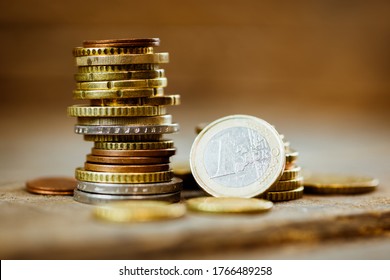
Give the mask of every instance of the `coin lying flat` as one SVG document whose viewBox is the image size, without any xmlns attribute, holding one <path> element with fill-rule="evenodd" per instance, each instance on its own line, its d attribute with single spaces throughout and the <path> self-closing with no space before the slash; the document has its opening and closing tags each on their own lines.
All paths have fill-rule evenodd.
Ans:
<svg viewBox="0 0 390 280">
<path fill-rule="evenodd" d="M 273 202 L 261 199 L 251 198 L 225 197 L 198 197 L 186 200 L 186 202 L 188 209 L 195 211 L 217 213 L 256 213 L 268 211 L 273 207 Z"/>
<path fill-rule="evenodd" d="M 73 192 L 76 187 L 77 182 L 74 178 L 66 177 L 48 177 L 44 178 L 40 178 L 32 180 L 26 182 L 26 188 L 29 192 L 37 194 L 56 195 L 73 195 Z"/>
<path fill-rule="evenodd" d="M 312 174 L 304 176 L 304 182 L 305 192 L 309 193 L 326 194 L 357 194 L 369 192 L 374 191 L 378 186 L 380 182 L 376 179 L 371 177 L 365 176 L 354 176 L 334 174 Z"/>
<path fill-rule="evenodd" d="M 176 151 L 176 148 L 161 149 L 147 150 L 109 150 L 92 148 L 91 150 L 93 155 L 106 156 L 121 156 L 126 157 L 130 156 L 147 157 L 169 157 L 174 155 Z"/>
<path fill-rule="evenodd" d="M 171 181 L 167 182 L 155 183 L 129 184 L 109 183 L 98 183 L 94 182 L 78 181 L 77 185 L 77 189 L 85 192 L 92 193 L 100 194 L 123 195 L 142 195 L 157 194 L 174 193 L 178 192 L 182 190 L 183 181 L 179 178 L 173 177 Z"/>
<path fill-rule="evenodd" d="M 112 126 L 106 125 L 101 125 L 97 126 L 91 125 L 75 125 L 74 130 L 76 134 L 95 135 L 132 135 L 153 134 L 157 134 L 174 133 L 178 132 L 179 128 L 179 124 L 167 124 L 163 125 L 110 125 Z"/>
<path fill-rule="evenodd" d="M 154 53 L 152 54 L 135 54 L 113 55 L 105 55 L 87 56 L 75 57 L 77 67 L 78 66 L 86 66 L 105 65 L 109 65 L 138 64 L 161 63 L 169 63 L 169 53 Z"/>
<path fill-rule="evenodd" d="M 252 116 L 242 115 L 234 115 L 222 118 L 215 121 L 206 126 L 197 136 L 192 146 L 190 154 L 190 163 L 192 172 L 199 185 L 208 193 L 214 196 L 221 197 L 243 197 L 247 198 L 256 196 L 268 190 L 281 176 L 284 169 L 286 159 L 283 142 L 278 133 L 273 126 L 261 119 Z"/>
<path fill-rule="evenodd" d="M 261 197 L 268 200 L 275 202 L 279 202 L 284 201 L 293 200 L 297 199 L 302 198 L 304 189 L 304 187 L 302 186 L 298 188 L 293 190 L 285 191 L 271 191 L 265 194 L 264 196 L 264 193 Z"/>
<path fill-rule="evenodd" d="M 106 164 L 121 164 L 125 165 L 128 164 L 138 165 L 147 164 L 159 164 L 168 163 L 170 162 L 169 157 L 127 157 L 119 156 L 121 157 L 113 156 L 99 156 L 88 154 L 86 157 L 88 162 Z"/>
<path fill-rule="evenodd" d="M 97 207 L 94 212 L 94 216 L 100 219 L 113 222 L 143 222 L 159 220 L 163 220 L 179 218 L 185 215 L 186 211 L 186 207 L 182 204 L 170 204 L 159 201 L 128 201 L 122 202 L 110 203 L 104 206 Z"/>
<path fill-rule="evenodd" d="M 74 200 L 80 202 L 88 204 L 105 204 L 110 202 L 121 201 L 134 201 L 143 200 L 147 201 L 154 200 L 168 202 L 172 203 L 179 202 L 181 198 L 180 191 L 172 193 L 157 194 L 137 195 L 116 195 L 91 193 L 82 191 L 76 189 L 74 192 Z"/>
<path fill-rule="evenodd" d="M 99 164 L 86 162 L 84 165 L 84 169 L 90 171 L 104 172 L 123 173 L 132 173 L 130 172 L 139 173 L 154 172 L 167 171 L 170 169 L 169 164 L 158 164 L 136 165 L 123 165 L 103 164 Z"/>
<path fill-rule="evenodd" d="M 160 38 L 131 38 L 127 39 L 115 39 L 93 40 L 87 40 L 83 42 L 83 48 L 100 47 L 134 47 L 143 46 L 141 47 L 149 46 L 147 47 L 159 46 L 160 42 Z"/>
</svg>

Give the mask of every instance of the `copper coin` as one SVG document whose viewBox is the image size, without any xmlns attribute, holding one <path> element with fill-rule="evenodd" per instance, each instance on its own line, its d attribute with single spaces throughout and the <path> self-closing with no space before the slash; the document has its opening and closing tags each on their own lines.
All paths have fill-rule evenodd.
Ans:
<svg viewBox="0 0 390 280">
<path fill-rule="evenodd" d="M 40 178 L 32 180 L 26 182 L 26 187 L 27 191 L 37 194 L 58 195 L 73 195 L 73 192 L 77 185 L 77 181 L 73 178 L 69 177 L 47 177 L 43 178 Z"/>
<path fill-rule="evenodd" d="M 92 155 L 105 156 L 109 156 L 130 157 L 132 156 L 137 157 L 167 157 L 172 156 L 176 153 L 176 148 L 163 149 L 143 150 L 109 150 L 92 148 Z"/>
<path fill-rule="evenodd" d="M 168 171 L 169 169 L 169 164 L 165 164 L 143 165 L 107 165 L 90 163 L 86 162 L 84 165 L 85 170 L 92 171 L 102 172 L 123 173 L 142 173 L 153 172 Z"/>
<path fill-rule="evenodd" d="M 97 40 L 88 40 L 83 42 L 83 47 L 87 48 L 100 47 L 148 47 L 159 46 L 160 42 L 160 38 L 133 38 L 129 39 L 119 39 Z"/>
<path fill-rule="evenodd" d="M 105 156 L 97 156 L 89 154 L 87 156 L 87 162 L 97 163 L 110 164 L 133 164 L 137 165 L 150 164 L 159 164 L 168 163 L 170 162 L 169 157 L 127 157 Z"/>
</svg>

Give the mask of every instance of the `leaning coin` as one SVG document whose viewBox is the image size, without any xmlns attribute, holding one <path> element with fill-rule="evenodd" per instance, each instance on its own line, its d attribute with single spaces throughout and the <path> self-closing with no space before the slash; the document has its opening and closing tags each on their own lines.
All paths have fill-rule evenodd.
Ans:
<svg viewBox="0 0 390 280">
<path fill-rule="evenodd" d="M 175 219 L 184 216 L 186 212 L 186 207 L 182 204 L 170 204 L 159 201 L 127 201 L 125 202 L 121 202 L 111 203 L 104 206 L 100 206 L 95 209 L 94 213 L 95 217 L 106 221 L 115 222 L 145 222 L 159 220 Z"/>
<path fill-rule="evenodd" d="M 83 42 L 83 48 L 98 47 L 103 47 L 101 46 L 108 47 L 152 47 L 159 46 L 160 42 L 160 38 L 131 38 L 127 39 L 116 39 L 94 40 L 87 40 Z"/>
<path fill-rule="evenodd" d="M 73 195 L 73 192 L 76 187 L 77 182 L 74 178 L 66 177 L 47 177 L 43 178 L 40 178 L 32 180 L 26 182 L 26 188 L 29 192 L 37 194 L 56 195 Z"/>
<path fill-rule="evenodd" d="M 304 182 L 305 192 L 309 193 L 324 194 L 357 194 L 369 192 L 374 191 L 378 186 L 380 182 L 376 179 L 371 177 L 365 176 L 342 175 L 338 174 L 311 174 L 304 177 Z"/>
<path fill-rule="evenodd" d="M 251 198 L 225 197 L 198 197 L 186 200 L 186 202 L 188 209 L 195 211 L 215 213 L 256 213 L 268 211 L 273 207 L 273 202 L 261 199 Z"/>
<path fill-rule="evenodd" d="M 268 190 L 281 176 L 284 169 L 286 159 L 284 149 L 284 145 L 277 131 L 268 123 L 261 119 L 252 116 L 242 115 L 234 115 L 219 119 L 211 123 L 202 130 L 196 138 L 192 146 L 190 154 L 190 163 L 192 172 L 197 182 L 205 191 L 214 196 L 221 197 L 243 197 L 247 198 L 256 196 Z"/>
</svg>

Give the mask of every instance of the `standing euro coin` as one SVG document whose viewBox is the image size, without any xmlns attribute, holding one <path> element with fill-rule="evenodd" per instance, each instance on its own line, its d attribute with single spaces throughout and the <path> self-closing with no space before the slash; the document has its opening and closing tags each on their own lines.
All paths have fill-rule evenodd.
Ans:
<svg viewBox="0 0 390 280">
<path fill-rule="evenodd" d="M 262 119 L 246 115 L 232 115 L 216 120 L 205 127 L 196 138 L 191 148 L 190 159 L 191 170 L 197 183 L 208 193 L 217 197 L 239 197 L 248 198 L 257 196 L 268 190 L 282 175 L 285 165 L 286 158 L 284 144 L 278 133 L 273 126 Z"/>
</svg>

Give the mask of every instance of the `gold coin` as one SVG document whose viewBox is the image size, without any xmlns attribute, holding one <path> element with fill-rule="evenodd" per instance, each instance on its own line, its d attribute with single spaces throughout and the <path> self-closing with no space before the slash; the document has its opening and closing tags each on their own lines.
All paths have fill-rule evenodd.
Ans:
<svg viewBox="0 0 390 280">
<path fill-rule="evenodd" d="M 164 69 L 159 69 L 157 70 L 144 70 L 132 71 L 110 72 L 106 72 L 84 73 L 78 73 L 73 76 L 77 82 L 86 82 L 103 81 L 122 80 L 145 79 L 149 79 L 165 77 Z"/>
<path fill-rule="evenodd" d="M 98 149 L 115 150 L 147 150 L 162 149 L 166 149 L 173 148 L 175 143 L 171 140 L 160 140 L 162 141 L 148 142 L 95 142 L 94 148 Z"/>
<path fill-rule="evenodd" d="M 192 172 L 197 182 L 205 191 L 214 196 L 221 197 L 242 197 L 247 198 L 256 196 L 268 190 L 280 177 L 284 169 L 286 159 L 283 142 L 278 133 L 270 124 L 261 119 L 252 116 L 242 115 L 234 115 L 219 119 L 211 123 L 200 132 L 193 143 L 190 154 L 190 163 Z"/>
<path fill-rule="evenodd" d="M 159 46 L 160 42 L 160 38 L 127 38 L 125 39 L 115 39 L 93 40 L 87 40 L 83 42 L 83 47 L 88 48 L 93 47 L 91 48 L 100 47 L 115 47 L 119 48 L 121 47 L 125 48 L 130 47 L 128 48 L 139 47 L 154 47 Z"/>
<path fill-rule="evenodd" d="M 294 163 L 297 159 L 299 154 L 296 150 L 289 148 L 286 152 L 286 164 Z"/>
<path fill-rule="evenodd" d="M 166 107 L 158 106 L 124 106 L 106 107 L 94 106 L 76 105 L 68 107 L 68 115 L 72 117 L 122 117 L 145 116 L 153 116 L 162 115 L 166 114 Z"/>
<path fill-rule="evenodd" d="M 280 181 L 283 181 L 295 179 L 299 177 L 300 175 L 301 167 L 297 166 L 295 167 L 290 169 L 284 170 L 282 175 L 280 179 Z"/>
<path fill-rule="evenodd" d="M 111 117 L 107 118 L 97 117 L 78 117 L 77 124 L 82 125 L 159 125 L 172 124 L 172 115 L 162 115 L 160 116 L 134 117 Z"/>
<path fill-rule="evenodd" d="M 305 192 L 309 193 L 326 194 L 357 194 L 369 192 L 374 191 L 378 186 L 380 182 L 376 179 L 371 177 L 365 176 L 342 175 L 338 174 L 312 174 L 304 177 Z"/>
<path fill-rule="evenodd" d="M 84 56 L 107 55 L 113 55 L 134 54 L 146 54 L 155 52 L 153 47 L 93 47 L 89 48 L 77 47 L 73 49 L 73 55 L 76 57 L 80 56 Z"/>
<path fill-rule="evenodd" d="M 78 66 L 84 66 L 105 65 L 140 64 L 161 63 L 169 63 L 169 53 L 154 53 L 152 54 L 135 54 L 113 55 L 104 55 L 75 57 L 77 67 Z"/>
<path fill-rule="evenodd" d="M 86 162 L 84 165 L 84 169 L 88 171 L 106 172 L 119 173 L 140 173 L 153 172 L 168 171 L 169 169 L 169 164 L 156 164 L 134 165 L 123 165 L 103 164 L 99 164 Z"/>
<path fill-rule="evenodd" d="M 287 180 L 281 181 L 276 182 L 274 185 L 269 188 L 269 191 L 287 191 L 295 189 L 302 186 L 303 184 L 303 178 L 301 177 L 297 177 L 299 178 Z"/>
<path fill-rule="evenodd" d="M 146 79 L 119 80 L 111 81 L 104 81 L 82 82 L 76 83 L 76 88 L 79 90 L 103 90 L 110 89 L 137 88 L 144 88 L 167 87 L 167 78 L 163 77 L 162 78 Z"/>
<path fill-rule="evenodd" d="M 114 72 L 132 71 L 143 70 L 156 70 L 160 69 L 160 65 L 158 64 L 126 64 L 124 65 L 107 65 L 85 66 L 80 66 L 76 69 L 78 69 L 78 73 L 100 73 L 105 72 L 109 73 Z"/>
<path fill-rule="evenodd" d="M 152 105 L 167 106 L 171 106 L 180 105 L 180 95 L 167 95 L 163 96 L 156 96 L 145 98 L 140 98 L 140 105 Z"/>
<path fill-rule="evenodd" d="M 151 88 L 128 88 L 124 89 L 106 89 L 84 90 L 73 90 L 73 99 L 85 100 L 86 99 L 105 99 L 128 98 L 132 98 L 149 97 L 155 95 L 155 90 Z"/>
<path fill-rule="evenodd" d="M 82 181 L 96 182 L 107 183 L 144 183 L 163 182 L 170 181 L 174 174 L 170 171 L 155 172 L 143 173 L 118 173 L 102 172 L 88 171 L 82 168 L 77 168 L 75 174 L 76 179 Z"/>
<path fill-rule="evenodd" d="M 84 135 L 83 137 L 85 141 L 104 142 L 133 142 L 131 141 L 138 142 L 139 142 L 160 141 L 163 136 L 159 134 L 152 134 L 148 135 Z"/>
<path fill-rule="evenodd" d="M 285 201 L 299 199 L 300 197 L 301 199 L 303 195 L 304 187 L 302 186 L 298 188 L 293 190 L 285 191 L 279 191 L 277 192 L 271 191 L 261 196 L 262 198 L 275 202 Z"/>
<path fill-rule="evenodd" d="M 94 213 L 95 217 L 106 221 L 115 222 L 144 222 L 160 220 L 174 219 L 179 218 L 185 215 L 186 211 L 186 207 L 180 203 L 170 204 L 166 202 L 160 201 L 125 201 L 121 202 L 114 202 L 95 208 Z"/>
<path fill-rule="evenodd" d="M 227 197 L 199 197 L 186 200 L 187 208 L 194 211 L 214 213 L 256 213 L 268 211 L 273 207 L 273 202 L 261 199 L 251 198 Z"/>
</svg>

